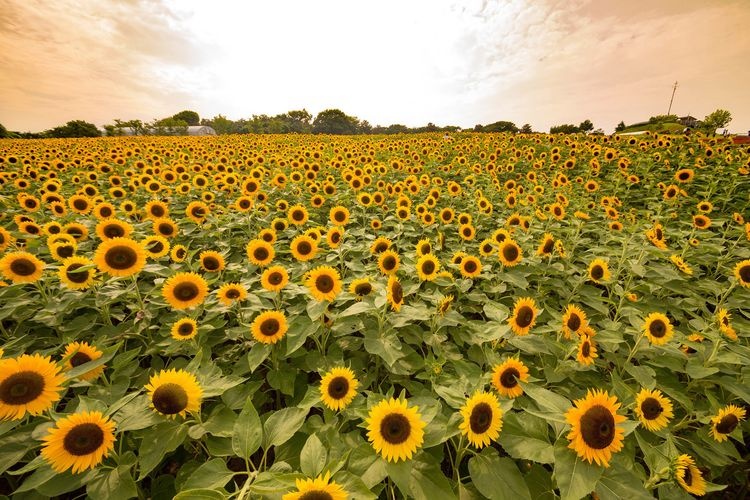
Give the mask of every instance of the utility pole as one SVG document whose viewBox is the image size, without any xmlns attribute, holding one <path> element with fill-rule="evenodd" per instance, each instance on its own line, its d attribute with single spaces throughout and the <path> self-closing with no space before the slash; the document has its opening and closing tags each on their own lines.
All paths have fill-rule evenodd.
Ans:
<svg viewBox="0 0 750 500">
<path fill-rule="evenodd" d="M 673 90 L 671 98 L 667 115 L 670 115 L 671 113 L 671 109 L 675 93 L 678 86 L 678 82 L 676 80 L 673 87 Z"/>
</svg>

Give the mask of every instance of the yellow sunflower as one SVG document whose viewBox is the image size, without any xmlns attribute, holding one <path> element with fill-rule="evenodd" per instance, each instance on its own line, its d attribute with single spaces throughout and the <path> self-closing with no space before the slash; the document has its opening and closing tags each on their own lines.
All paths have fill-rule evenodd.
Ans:
<svg viewBox="0 0 750 500">
<path fill-rule="evenodd" d="M 8 230 L 0 226 L 0 252 L 5 251 L 15 240 Z"/>
<path fill-rule="evenodd" d="M 116 425 L 99 411 L 91 411 L 72 414 L 58 420 L 54 427 L 49 428 L 47 436 L 43 438 L 44 444 L 41 451 L 41 455 L 57 473 L 61 473 L 69 469 L 76 474 L 95 467 L 113 450 L 115 440 L 114 431 Z"/>
<path fill-rule="evenodd" d="M 673 335 L 673 327 L 667 316 L 661 313 L 654 312 L 648 315 L 645 319 L 643 329 L 650 342 L 655 345 L 664 345 L 670 340 Z"/>
<path fill-rule="evenodd" d="M 616 425 L 626 420 L 624 416 L 616 414 L 620 406 L 615 396 L 610 397 L 606 391 L 589 389 L 585 398 L 574 401 L 574 407 L 567 411 L 565 416 L 572 429 L 567 437 L 570 441 L 569 448 L 575 451 L 579 457 L 586 460 L 590 463 L 595 462 L 600 465 L 608 468 L 612 453 L 620 451 L 623 445 L 624 429 Z"/>
<path fill-rule="evenodd" d="M 602 259 L 597 258 L 592 261 L 589 265 L 588 270 L 589 279 L 598 284 L 605 282 L 609 280 L 611 275 L 609 270 L 608 263 Z"/>
<path fill-rule="evenodd" d="M 95 275 L 94 262 L 86 258 L 75 256 L 65 259 L 58 271 L 58 275 L 62 283 L 68 288 L 74 290 L 82 290 L 88 288 L 94 283 Z"/>
<path fill-rule="evenodd" d="M 97 348 L 90 345 L 86 342 L 72 342 L 66 346 L 63 357 L 67 359 L 65 363 L 65 369 L 69 370 L 86 363 L 100 358 L 104 354 Z M 79 379 L 86 381 L 94 380 L 104 372 L 105 366 L 101 365 L 92 369 L 85 373 L 78 376 Z"/>
<path fill-rule="evenodd" d="M 746 417 L 746 410 L 735 405 L 731 404 L 719 410 L 717 415 L 712 417 L 710 435 L 718 442 L 722 442 L 728 440 L 727 436 L 733 432 L 737 427 Z"/>
<path fill-rule="evenodd" d="M 350 214 L 349 210 L 345 206 L 338 205 L 330 209 L 329 215 L 329 219 L 333 225 L 338 226 L 344 226 L 349 223 Z"/>
<path fill-rule="evenodd" d="M 142 247 L 144 248 L 148 256 L 153 259 L 157 259 L 168 254 L 170 250 L 170 244 L 167 239 L 161 236 L 153 235 L 146 238 L 140 242 Z"/>
<path fill-rule="evenodd" d="M 443 297 L 438 304 L 437 311 L 440 316 L 444 316 L 448 312 L 452 305 L 454 301 L 455 297 L 451 294 Z"/>
<path fill-rule="evenodd" d="M 35 282 L 41 278 L 45 264 L 44 262 L 40 260 L 32 254 L 24 251 L 16 251 L 8 253 L 0 259 L 0 270 L 5 278 L 11 281 L 15 284 L 24 283 L 31 283 Z"/>
<path fill-rule="evenodd" d="M 392 243 L 390 239 L 383 237 L 377 237 L 373 242 L 370 247 L 371 254 L 376 255 L 381 253 L 389 249 Z"/>
<path fill-rule="evenodd" d="M 554 250 L 555 238 L 549 233 L 545 233 L 536 253 L 539 256 L 548 256 L 552 254 Z"/>
<path fill-rule="evenodd" d="M 308 211 L 301 205 L 295 205 L 290 207 L 287 213 L 287 217 L 290 223 L 295 225 L 300 226 L 304 225 L 307 221 L 309 217 Z"/>
<path fill-rule="evenodd" d="M 170 332 L 171 337 L 176 340 L 183 341 L 191 339 L 197 336 L 198 330 L 198 324 L 193 318 L 181 318 L 172 325 Z"/>
<path fill-rule="evenodd" d="M 165 281 L 162 290 L 162 294 L 169 304 L 175 309 L 181 310 L 202 304 L 208 293 L 208 286 L 205 280 L 198 274 L 191 272 L 182 272 L 172 276 Z"/>
<path fill-rule="evenodd" d="M 327 300 L 331 303 L 342 290 L 342 283 L 338 271 L 332 267 L 328 266 L 320 266 L 307 273 L 305 283 L 311 294 L 316 300 L 321 301 Z"/>
<path fill-rule="evenodd" d="M 350 497 L 348 492 L 340 485 L 335 482 L 330 481 L 330 472 L 326 472 L 324 476 L 319 476 L 314 479 L 296 479 L 295 484 L 298 491 L 289 493 L 283 495 L 282 500 L 346 500 Z"/>
<path fill-rule="evenodd" d="M 75 255 L 77 250 L 77 243 L 73 242 L 63 242 L 53 243 L 49 248 L 50 253 L 53 259 L 59 262 L 62 262 L 66 259 Z"/>
<path fill-rule="evenodd" d="M 261 239 L 255 239 L 250 241 L 246 247 L 246 253 L 250 262 L 256 266 L 263 267 L 271 263 L 275 256 L 275 251 L 273 245 Z"/>
<path fill-rule="evenodd" d="M 194 413 L 199 412 L 203 392 L 194 374 L 181 369 L 179 370 L 172 369 L 168 370 L 162 370 L 157 374 L 151 376 L 149 382 L 145 387 L 151 403 L 151 407 L 159 413 L 169 418 L 174 418 L 178 415 L 185 416 L 187 412 Z"/>
<path fill-rule="evenodd" d="M 127 222 L 116 219 L 104 219 L 97 223 L 95 230 L 98 237 L 102 240 L 104 240 L 121 237 L 129 237 L 133 230 L 132 225 Z"/>
<path fill-rule="evenodd" d="M 394 251 L 389 249 L 384 251 L 379 255 L 378 260 L 378 266 L 381 273 L 388 276 L 396 273 L 400 265 L 400 259 L 398 254 Z"/>
<path fill-rule="evenodd" d="M 420 279 L 424 281 L 433 281 L 436 277 L 440 268 L 440 262 L 432 253 L 425 253 L 419 257 L 416 266 L 417 273 Z"/>
<path fill-rule="evenodd" d="M 499 258 L 503 265 L 507 267 L 513 267 L 522 261 L 523 257 L 523 253 L 521 248 L 513 239 L 507 239 L 501 243 L 498 250 Z"/>
<path fill-rule="evenodd" d="M 680 486 L 689 493 L 698 496 L 703 496 L 706 492 L 706 482 L 699 468 L 695 465 L 695 461 L 690 455 L 682 454 L 676 460 L 674 466 L 674 476 Z"/>
<path fill-rule="evenodd" d="M 416 254 L 418 258 L 426 254 L 430 254 L 432 251 L 432 247 L 431 242 L 427 239 L 420 239 L 416 246 Z"/>
<path fill-rule="evenodd" d="M 598 357 L 596 345 L 589 335 L 581 334 L 578 348 L 577 361 L 583 365 L 586 366 L 590 365 L 594 363 L 594 359 Z"/>
<path fill-rule="evenodd" d="M 511 318 L 508 318 L 508 322 L 513 332 L 520 336 L 527 335 L 536 322 L 536 317 L 538 313 L 534 299 L 528 297 L 524 297 L 516 300 Z"/>
<path fill-rule="evenodd" d="M 359 383 L 351 369 L 343 367 L 337 367 L 332 369 L 322 377 L 320 385 L 321 399 L 324 405 L 332 410 L 337 411 L 341 410 L 350 404 L 356 395 Z"/>
<path fill-rule="evenodd" d="M 693 270 L 681 256 L 675 254 L 675 255 L 670 256 L 670 260 L 680 271 L 689 276 L 693 274 Z"/>
<path fill-rule="evenodd" d="M 673 416 L 673 407 L 671 401 L 658 390 L 649 390 L 644 388 L 637 394 L 635 412 L 643 426 L 654 433 L 666 427 Z"/>
<path fill-rule="evenodd" d="M 259 342 L 267 344 L 274 344 L 281 340 L 288 331 L 287 321 L 285 315 L 279 311 L 265 311 L 257 316 L 251 325 L 252 336 Z"/>
<path fill-rule="evenodd" d="M 101 273 L 106 272 L 113 276 L 126 277 L 139 273 L 145 265 L 146 261 L 146 252 L 140 243 L 128 238 L 114 238 L 103 241 L 97 248 L 93 259 Z"/>
<path fill-rule="evenodd" d="M 165 238 L 174 238 L 178 233 L 178 227 L 176 223 L 170 218 L 166 217 L 158 218 L 153 220 L 153 232 L 157 235 L 161 236 Z"/>
<path fill-rule="evenodd" d="M 264 289 L 270 291 L 275 291 L 277 292 L 281 290 L 288 284 L 289 278 L 288 274 L 285 268 L 281 266 L 273 266 L 265 269 L 261 276 L 261 284 Z"/>
<path fill-rule="evenodd" d="M 739 262 L 734 268 L 734 275 L 742 287 L 750 288 L 750 259 Z"/>
<path fill-rule="evenodd" d="M 290 245 L 290 249 L 293 256 L 296 260 L 303 262 L 310 260 L 316 256 L 318 249 L 317 241 L 307 235 L 299 235 L 293 239 Z"/>
<path fill-rule="evenodd" d="M 228 283 L 219 288 L 217 295 L 219 302 L 226 306 L 230 306 L 236 302 L 239 302 L 243 300 L 247 297 L 247 289 L 242 285 L 238 283 Z"/>
<path fill-rule="evenodd" d="M 0 363 L 0 419 L 9 420 L 21 420 L 26 414 L 37 415 L 52 407 L 59 400 L 64 389 L 61 384 L 64 380 L 64 376 L 60 374 L 60 367 L 52 362 L 49 356 L 43 358 L 40 354 L 28 355 L 24 354 L 17 358 L 3 359 Z"/>
<path fill-rule="evenodd" d="M 218 272 L 222 271 L 225 267 L 225 261 L 223 256 L 219 252 L 213 251 L 204 251 L 200 253 L 199 258 L 201 267 L 204 271 L 211 272 Z"/>
<path fill-rule="evenodd" d="M 510 358 L 505 361 L 493 367 L 492 384 L 501 395 L 510 398 L 515 398 L 523 394 L 523 389 L 518 382 L 527 382 L 529 378 L 529 371 L 525 364 L 519 360 L 514 358 Z"/>
<path fill-rule="evenodd" d="M 361 278 L 353 280 L 349 287 L 349 292 L 355 296 L 356 300 L 360 301 L 371 293 L 373 289 L 372 283 L 370 282 L 369 278 Z"/>
<path fill-rule="evenodd" d="M 459 265 L 460 269 L 461 275 L 466 278 L 476 278 L 481 274 L 482 270 L 482 265 L 480 261 L 477 257 L 469 255 L 462 255 Z"/>
<path fill-rule="evenodd" d="M 416 450 L 423 444 L 425 423 L 421 418 L 417 407 L 409 407 L 407 401 L 390 398 L 382 401 L 370 409 L 369 415 L 365 421 L 368 431 L 367 436 L 375 451 L 389 462 L 411 459 Z"/>
<path fill-rule="evenodd" d="M 328 230 L 326 234 L 326 241 L 329 247 L 333 249 L 338 248 L 342 242 L 344 232 L 343 228 L 339 227 L 335 227 Z"/>
<path fill-rule="evenodd" d="M 394 311 L 398 312 L 403 304 L 404 298 L 403 289 L 400 282 L 395 274 L 390 276 L 387 285 L 386 299 Z"/>
<path fill-rule="evenodd" d="M 502 417 L 503 413 L 496 396 L 490 393 L 480 391 L 476 391 L 472 397 L 468 399 L 460 411 L 463 420 L 459 425 L 462 434 L 466 436 L 471 444 L 480 449 L 497 439 L 502 428 Z"/>
<path fill-rule="evenodd" d="M 730 339 L 735 341 L 739 340 L 736 331 L 731 323 L 731 315 L 726 308 L 718 308 L 716 311 L 716 319 L 719 326 L 719 330 Z"/>
<path fill-rule="evenodd" d="M 569 304 L 564 312 L 562 319 L 562 331 L 566 339 L 570 338 L 571 334 L 580 334 L 582 329 L 584 329 L 588 324 L 586 313 L 579 307 L 573 304 Z"/>
</svg>

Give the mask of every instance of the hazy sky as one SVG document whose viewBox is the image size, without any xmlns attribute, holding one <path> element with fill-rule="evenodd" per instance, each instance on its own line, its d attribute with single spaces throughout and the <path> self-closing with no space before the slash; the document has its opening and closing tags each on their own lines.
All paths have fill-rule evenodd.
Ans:
<svg viewBox="0 0 750 500">
<path fill-rule="evenodd" d="M 123 0 L 0 0 L 0 120 L 9 130 L 38 131 L 80 118 L 102 126 L 115 118 L 153 120 L 190 108 L 207 118 L 221 113 L 232 119 L 305 108 L 313 114 L 332 106 L 375 124 L 452 124 L 465 127 L 502 120 L 531 124 L 535 130 L 548 130 L 551 124 L 578 123 L 587 118 L 609 133 L 620 120 L 630 123 L 667 112 L 673 81 L 679 81 L 672 112 L 701 118 L 718 107 L 730 110 L 735 118 L 728 128 L 745 133 L 750 129 L 750 0 L 514 0 L 450 2 L 435 0 L 321 1 Z"/>
</svg>

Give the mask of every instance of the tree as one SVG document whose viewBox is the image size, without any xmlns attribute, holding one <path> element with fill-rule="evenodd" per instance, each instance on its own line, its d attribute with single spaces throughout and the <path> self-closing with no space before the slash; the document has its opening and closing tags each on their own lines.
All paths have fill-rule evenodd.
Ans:
<svg viewBox="0 0 750 500">
<path fill-rule="evenodd" d="M 732 119 L 731 113 L 729 111 L 722 109 L 717 109 L 705 117 L 703 121 L 703 127 L 707 133 L 714 134 L 717 129 L 726 127 Z"/>
<path fill-rule="evenodd" d="M 586 133 L 591 131 L 594 130 L 594 126 L 592 122 L 588 119 L 587 119 L 580 123 L 580 124 L 578 128 L 580 132 L 582 132 Z"/>
<path fill-rule="evenodd" d="M 571 134 L 579 132 L 579 127 L 572 124 L 565 124 L 561 125 L 553 126 L 549 129 L 551 134 L 559 133 L 566 134 Z"/>
<path fill-rule="evenodd" d="M 615 128 L 615 132 L 619 132 L 623 131 L 626 127 L 624 121 L 620 121 Z"/>
<path fill-rule="evenodd" d="M 655 124 L 668 123 L 673 123 L 678 121 L 678 116 L 670 114 L 671 115 L 659 115 L 653 116 L 649 118 L 649 123 Z"/>
<path fill-rule="evenodd" d="M 93 137 L 100 137 L 101 133 L 98 128 L 94 124 L 81 120 L 74 120 L 68 122 L 64 125 L 56 127 L 45 132 L 45 136 L 49 137 L 58 138 Z"/>
<path fill-rule="evenodd" d="M 521 127 L 520 132 L 524 134 L 529 134 L 533 132 L 530 124 L 526 123 Z"/>
<path fill-rule="evenodd" d="M 171 117 L 175 120 L 185 122 L 189 126 L 196 126 L 200 124 L 200 118 L 198 113 L 194 111 L 189 110 L 185 110 L 176 114 Z"/>
<path fill-rule="evenodd" d="M 328 109 L 319 113 L 313 122 L 312 132 L 320 134 L 352 135 L 358 133 L 359 120 L 355 117 L 349 116 L 339 109 Z"/>
<path fill-rule="evenodd" d="M 148 127 L 153 135 L 187 135 L 187 130 L 188 124 L 186 121 L 170 117 L 160 120 L 156 120 Z"/>
</svg>

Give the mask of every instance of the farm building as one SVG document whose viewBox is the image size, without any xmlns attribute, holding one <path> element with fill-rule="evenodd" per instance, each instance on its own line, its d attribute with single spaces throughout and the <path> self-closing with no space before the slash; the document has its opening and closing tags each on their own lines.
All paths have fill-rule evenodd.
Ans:
<svg viewBox="0 0 750 500">
<path fill-rule="evenodd" d="M 217 135 L 216 131 L 212 127 L 204 125 L 198 126 L 187 126 L 187 134 L 191 136 Z"/>
</svg>

